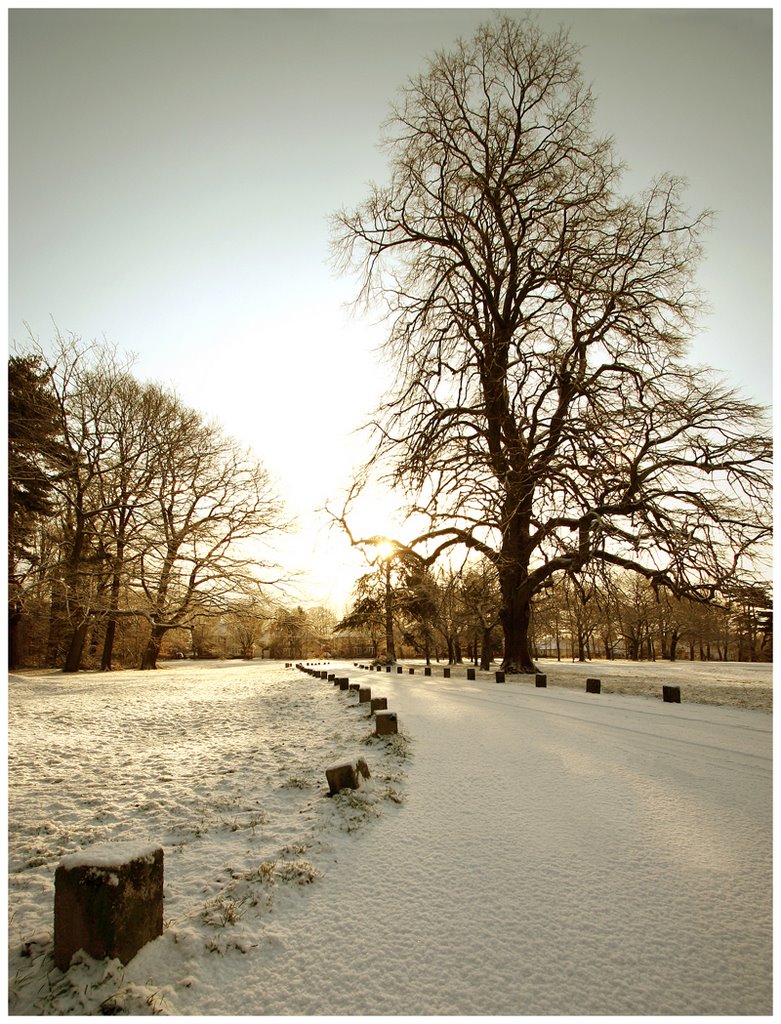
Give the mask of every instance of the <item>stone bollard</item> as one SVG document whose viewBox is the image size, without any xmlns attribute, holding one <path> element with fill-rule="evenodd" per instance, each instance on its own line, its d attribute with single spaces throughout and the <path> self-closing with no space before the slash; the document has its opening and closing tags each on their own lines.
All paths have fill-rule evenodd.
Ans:
<svg viewBox="0 0 781 1024">
<path fill-rule="evenodd" d="M 387 698 L 383 697 L 371 698 L 370 705 L 370 714 L 373 714 L 379 710 L 387 710 Z"/>
<path fill-rule="evenodd" d="M 327 671 L 320 670 L 319 673 L 320 679 L 325 680 L 327 680 L 328 676 L 328 675 Z"/>
<path fill-rule="evenodd" d="M 476 672 L 474 668 L 467 668 L 467 680 L 475 681 L 476 677 Z"/>
<path fill-rule="evenodd" d="M 386 667 L 386 672 L 390 673 L 391 671 L 391 667 L 392 666 L 388 665 Z"/>
<path fill-rule="evenodd" d="M 340 690 L 344 691 L 348 691 L 349 679 L 346 677 L 342 677 L 338 680 L 339 684 Z"/>
<path fill-rule="evenodd" d="M 397 666 L 397 674 L 403 674 L 403 667 L 401 666 Z"/>
<path fill-rule="evenodd" d="M 505 683 L 505 673 L 502 671 L 496 671 L 495 675 L 497 683 Z"/>
<path fill-rule="evenodd" d="M 586 693 L 601 694 L 601 681 L 597 678 L 586 678 Z"/>
<path fill-rule="evenodd" d="M 370 772 L 364 758 L 359 758 L 355 761 L 328 767 L 325 772 L 329 787 L 329 795 L 333 796 L 344 788 L 357 789 L 360 785 L 360 777 L 369 778 Z"/>
<path fill-rule="evenodd" d="M 392 735 L 397 733 L 397 716 L 395 712 L 385 711 L 379 711 L 376 715 L 375 736 Z"/>
<path fill-rule="evenodd" d="M 356 683 L 350 683 L 348 686 L 349 691 L 352 692 L 358 692 L 360 688 L 360 684 Z"/>
<path fill-rule="evenodd" d="M 81 948 L 94 959 L 116 958 L 126 965 L 145 944 L 163 934 L 163 849 L 155 844 L 132 842 L 102 844 L 64 857 L 55 872 L 54 935 L 54 958 L 56 966 L 63 972 L 68 969 L 73 955 Z"/>
<path fill-rule="evenodd" d="M 449 667 L 443 669 L 443 677 L 446 678 L 450 678 L 451 674 L 451 671 Z"/>
<path fill-rule="evenodd" d="M 359 703 L 365 703 L 371 701 L 371 688 L 359 687 L 358 693 L 359 699 Z"/>
<path fill-rule="evenodd" d="M 335 673 L 326 673 L 327 681 L 329 681 L 333 682 L 336 678 Z"/>
<path fill-rule="evenodd" d="M 681 695 L 679 686 L 673 686 L 663 685 L 663 702 L 681 703 Z"/>
<path fill-rule="evenodd" d="M 415 675 L 415 671 L 414 667 L 410 667 L 407 672 L 411 675 Z"/>
<path fill-rule="evenodd" d="M 426 666 L 424 669 L 424 675 L 427 676 L 431 676 L 432 672 L 430 666 Z"/>
<path fill-rule="evenodd" d="M 545 674 L 537 673 L 535 677 L 535 683 L 536 687 L 547 687 L 547 677 Z"/>
</svg>

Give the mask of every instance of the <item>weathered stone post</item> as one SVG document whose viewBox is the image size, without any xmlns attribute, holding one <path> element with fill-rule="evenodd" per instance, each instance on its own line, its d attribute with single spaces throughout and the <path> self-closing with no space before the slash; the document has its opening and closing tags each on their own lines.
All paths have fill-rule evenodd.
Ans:
<svg viewBox="0 0 781 1024">
<path fill-rule="evenodd" d="M 367 687 L 359 687 L 358 693 L 359 699 L 359 703 L 365 703 L 371 701 L 371 689 Z"/>
<path fill-rule="evenodd" d="M 54 961 L 59 970 L 66 971 L 74 954 L 81 948 L 95 959 L 116 958 L 126 965 L 145 944 L 163 933 L 163 849 L 155 844 L 132 842 L 105 843 L 64 857 L 55 872 L 54 933 Z"/>
<path fill-rule="evenodd" d="M 505 673 L 502 671 L 496 671 L 495 675 L 497 683 L 505 683 Z"/>
<path fill-rule="evenodd" d="M 447 667 L 443 669 L 443 677 L 446 678 L 450 678 L 451 674 L 451 668 Z"/>
<path fill-rule="evenodd" d="M 679 686 L 675 686 L 663 685 L 663 702 L 681 703 L 681 692 Z"/>
<path fill-rule="evenodd" d="M 586 678 L 586 693 L 601 694 L 601 681 L 597 678 Z"/>
<path fill-rule="evenodd" d="M 430 677 L 432 673 L 431 668 L 430 666 L 426 666 L 424 669 L 424 675 Z"/>
<path fill-rule="evenodd" d="M 536 687 L 547 687 L 547 677 L 545 674 L 537 673 L 535 677 L 535 683 Z"/>
<path fill-rule="evenodd" d="M 371 698 L 370 705 L 370 713 L 373 714 L 379 710 L 387 710 L 387 697 L 378 697 L 376 698 Z"/>
<path fill-rule="evenodd" d="M 467 668 L 467 680 L 472 680 L 473 682 L 476 678 L 476 672 L 474 668 Z"/>
<path fill-rule="evenodd" d="M 395 712 L 385 711 L 379 711 L 376 715 L 375 735 L 379 736 L 396 734 L 398 730 L 397 725 L 397 716 Z"/>
<path fill-rule="evenodd" d="M 369 778 L 370 772 L 364 758 L 359 758 L 354 762 L 344 763 L 326 768 L 325 774 L 329 785 L 329 795 L 333 796 L 344 788 L 358 789 L 360 785 L 360 777 Z"/>
</svg>

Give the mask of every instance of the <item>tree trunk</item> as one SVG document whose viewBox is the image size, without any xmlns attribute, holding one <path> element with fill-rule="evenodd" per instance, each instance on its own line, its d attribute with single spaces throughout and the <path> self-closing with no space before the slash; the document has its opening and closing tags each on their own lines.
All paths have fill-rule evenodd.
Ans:
<svg viewBox="0 0 781 1024">
<path fill-rule="evenodd" d="M 111 617 L 107 621 L 100 667 L 100 671 L 112 671 L 112 661 L 117 622 L 115 618 Z"/>
<path fill-rule="evenodd" d="M 388 558 L 386 564 L 385 599 L 385 625 L 386 647 L 386 658 L 389 663 L 396 663 L 396 656 L 393 629 L 393 619 L 392 592 L 390 578 L 391 564 Z"/>
<path fill-rule="evenodd" d="M 20 624 L 22 616 L 22 608 L 21 603 L 15 601 L 9 605 L 8 630 L 8 668 L 12 670 L 17 668 L 19 664 L 19 654 Z"/>
<path fill-rule="evenodd" d="M 670 638 L 670 661 L 675 661 L 676 659 L 679 636 L 677 632 L 673 631 Z"/>
<path fill-rule="evenodd" d="M 157 669 L 157 659 L 160 649 L 162 640 L 167 628 L 154 625 L 152 629 L 149 639 L 141 660 L 140 669 L 145 670 Z"/>
<path fill-rule="evenodd" d="M 578 629 L 577 641 L 578 645 L 578 661 L 581 663 L 585 663 L 586 659 L 586 647 L 584 635 L 582 630 Z"/>
<path fill-rule="evenodd" d="M 59 587 L 55 586 L 52 590 L 49 612 L 49 625 L 47 645 L 47 656 L 49 667 L 58 666 L 62 661 L 66 652 L 65 629 L 67 618 L 66 606 L 63 595 Z"/>
<path fill-rule="evenodd" d="M 482 640 L 480 661 L 479 666 L 481 670 L 486 671 L 490 669 L 491 660 L 492 634 L 492 630 L 484 627 L 482 634 Z"/>
<path fill-rule="evenodd" d="M 500 614 L 500 620 L 504 635 L 504 657 L 501 668 L 508 673 L 535 673 L 537 670 L 532 658 L 529 640 L 529 631 L 531 616 L 531 599 L 526 588 L 513 587 L 511 582 L 505 576 L 502 580 L 502 590 L 503 604 Z"/>
<path fill-rule="evenodd" d="M 85 619 L 74 631 L 68 651 L 66 655 L 63 667 L 63 672 L 68 673 L 74 673 L 80 670 L 83 650 L 89 626 L 89 620 Z"/>
<path fill-rule="evenodd" d="M 116 618 L 109 614 L 107 623 L 101 660 L 101 671 L 111 671 L 112 667 L 113 648 L 116 634 Z M 119 602 L 121 587 L 121 579 L 119 573 L 115 571 L 112 576 L 109 609 L 111 613 L 119 609 Z M 120 541 L 117 546 L 117 562 L 121 565 L 124 554 L 124 544 Z"/>
</svg>

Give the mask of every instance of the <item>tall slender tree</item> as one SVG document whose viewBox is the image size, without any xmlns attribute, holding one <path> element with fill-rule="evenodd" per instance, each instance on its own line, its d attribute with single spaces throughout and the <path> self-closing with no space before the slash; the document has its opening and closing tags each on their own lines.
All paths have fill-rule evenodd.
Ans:
<svg viewBox="0 0 781 1024">
<path fill-rule="evenodd" d="M 53 518 L 56 513 L 56 480 L 64 468 L 66 457 L 57 405 L 51 386 L 51 372 L 41 357 L 34 355 L 16 355 L 9 358 L 8 373 L 8 657 L 10 669 L 18 666 L 18 636 L 24 608 L 28 582 L 40 563 L 40 548 L 35 540 L 41 521 Z"/>
</svg>

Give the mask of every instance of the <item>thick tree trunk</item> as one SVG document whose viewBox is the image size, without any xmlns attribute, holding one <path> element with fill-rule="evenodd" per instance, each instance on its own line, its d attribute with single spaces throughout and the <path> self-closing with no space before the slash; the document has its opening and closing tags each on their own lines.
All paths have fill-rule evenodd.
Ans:
<svg viewBox="0 0 781 1024">
<path fill-rule="evenodd" d="M 157 669 L 157 659 L 160 650 L 162 639 L 166 632 L 166 628 L 157 626 L 153 626 L 147 645 L 142 657 L 140 669 L 145 670 Z"/>
<path fill-rule="evenodd" d="M 535 673 L 537 669 L 533 659 L 530 641 L 531 607 L 532 592 L 529 581 L 528 568 L 531 551 L 529 544 L 529 521 L 526 516 L 518 514 L 517 509 L 524 506 L 530 515 L 530 494 L 508 495 L 507 516 L 508 520 L 503 539 L 499 569 L 499 580 L 502 602 L 500 621 L 504 636 L 504 656 L 501 669 L 507 673 Z"/>
<path fill-rule="evenodd" d="M 535 673 L 537 670 L 532 658 L 529 640 L 529 630 L 531 615 L 531 598 L 526 587 L 509 586 L 505 576 L 502 581 L 503 606 L 500 613 L 500 619 L 504 635 L 504 657 L 501 668 L 508 673 Z"/>
<path fill-rule="evenodd" d="M 112 671 L 112 666 L 113 650 L 117 623 L 115 618 L 109 618 L 107 622 L 100 667 L 101 671 Z"/>
<path fill-rule="evenodd" d="M 66 655 L 63 667 L 63 672 L 68 673 L 74 673 L 80 670 L 84 646 L 89 627 L 89 620 L 85 619 L 81 624 L 77 626 L 73 633 L 68 651 Z"/>
</svg>

